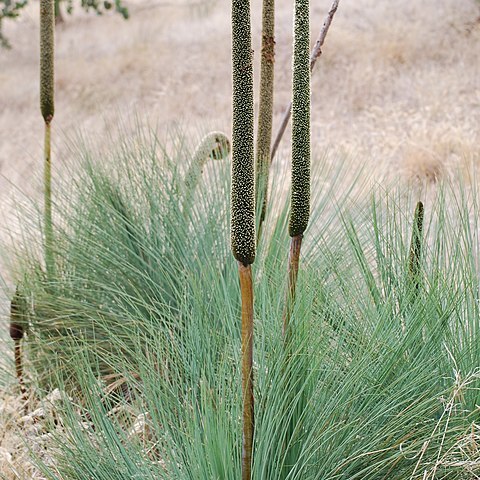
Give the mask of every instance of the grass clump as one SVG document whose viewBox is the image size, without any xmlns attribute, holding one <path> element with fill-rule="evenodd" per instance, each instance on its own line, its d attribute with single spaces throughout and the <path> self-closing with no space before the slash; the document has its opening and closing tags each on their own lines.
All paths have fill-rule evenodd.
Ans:
<svg viewBox="0 0 480 480">
<path fill-rule="evenodd" d="M 55 467 L 35 459 L 47 478 L 77 479 L 148 478 L 183 479 L 214 478 L 237 479 L 241 473 L 242 417 L 240 300 L 236 265 L 230 261 L 228 194 L 231 180 L 228 162 L 211 162 L 203 182 L 197 186 L 190 217 L 182 215 L 184 167 L 192 156 L 181 140 L 176 151 L 168 152 L 155 138 L 129 139 L 106 156 L 84 151 L 77 179 L 68 179 L 60 190 L 55 282 L 48 282 L 38 266 L 41 249 L 34 231 L 20 259 L 26 270 L 24 292 L 28 306 L 26 387 L 37 375 L 44 390 L 59 388 L 68 393 L 56 411 L 56 425 L 51 443 Z M 478 476 L 478 413 L 480 377 L 478 372 L 480 317 L 476 300 L 478 271 L 475 244 L 478 204 L 475 190 L 445 185 L 424 217 L 420 301 L 411 302 L 411 282 L 408 264 L 412 219 L 403 213 L 412 210 L 409 198 L 394 192 L 377 194 L 371 201 L 346 197 L 352 189 L 343 182 L 349 165 L 337 170 L 319 158 L 314 164 L 310 234 L 304 241 L 302 274 L 298 279 L 299 294 L 292 309 L 290 347 L 287 353 L 279 323 L 284 306 L 285 277 L 289 208 L 282 184 L 274 182 L 271 194 L 282 200 L 268 213 L 252 278 L 255 289 L 255 351 L 254 362 L 256 414 L 251 477 L 261 479 L 363 479 L 448 478 L 461 480 Z M 285 177 L 277 171 L 273 179 Z"/>
</svg>

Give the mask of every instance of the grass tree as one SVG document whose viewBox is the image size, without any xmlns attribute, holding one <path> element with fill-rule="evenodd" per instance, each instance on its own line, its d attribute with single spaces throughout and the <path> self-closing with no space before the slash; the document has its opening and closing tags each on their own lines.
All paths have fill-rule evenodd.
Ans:
<svg viewBox="0 0 480 480">
<path fill-rule="evenodd" d="M 232 0 L 232 55 L 233 101 L 232 150 L 231 224 L 231 246 L 234 257 L 238 262 L 242 307 L 242 325 L 241 329 L 242 349 L 243 433 L 242 458 L 242 480 L 250 480 L 251 470 L 254 428 L 253 365 L 253 291 L 251 265 L 254 261 L 256 252 L 255 217 L 254 138 L 253 79 L 253 69 L 251 43 L 250 0 Z"/>
<path fill-rule="evenodd" d="M 268 198 L 268 186 L 272 132 L 273 103 L 274 91 L 274 68 L 275 46 L 275 0 L 263 0 L 262 17 L 262 39 L 261 70 L 259 104 L 259 111 L 256 146 L 256 203 L 260 208 L 258 224 L 258 235 L 260 235 L 262 224 L 265 218 Z"/>
<path fill-rule="evenodd" d="M 287 297 L 283 321 L 283 333 L 287 335 L 292 307 L 294 302 L 302 240 L 309 221 L 310 210 L 310 83 L 309 34 L 309 0 L 295 0 L 294 23 L 294 36 L 292 98 L 292 177 L 289 224 L 289 233 L 291 241 L 288 264 L 288 278 Z"/>
<path fill-rule="evenodd" d="M 52 213 L 51 184 L 51 124 L 54 114 L 54 39 L 55 17 L 54 0 L 40 0 L 40 102 L 41 112 L 44 122 L 45 137 L 44 140 L 44 196 L 45 264 L 48 278 L 52 279 L 54 267 L 53 254 L 53 236 Z"/>
</svg>

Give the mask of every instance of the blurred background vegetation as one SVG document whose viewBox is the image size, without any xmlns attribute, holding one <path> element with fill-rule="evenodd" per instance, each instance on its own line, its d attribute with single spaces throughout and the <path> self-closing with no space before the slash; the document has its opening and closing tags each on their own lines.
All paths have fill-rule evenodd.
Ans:
<svg viewBox="0 0 480 480">
<path fill-rule="evenodd" d="M 11 48 L 11 43 L 2 32 L 2 23 L 7 19 L 16 19 L 21 13 L 22 9 L 27 6 L 29 0 L 22 0 L 18 1 L 10 0 L 0 0 L 0 43 L 3 48 Z M 129 11 L 124 5 L 122 0 L 106 0 L 102 1 L 94 0 L 80 0 L 77 5 L 87 12 L 92 11 L 101 16 L 105 11 L 113 10 L 120 14 L 123 18 L 128 19 L 129 15 Z M 64 21 L 64 11 L 68 14 L 72 14 L 75 4 L 74 0 L 55 0 L 55 9 L 56 23 L 60 23 Z"/>
</svg>

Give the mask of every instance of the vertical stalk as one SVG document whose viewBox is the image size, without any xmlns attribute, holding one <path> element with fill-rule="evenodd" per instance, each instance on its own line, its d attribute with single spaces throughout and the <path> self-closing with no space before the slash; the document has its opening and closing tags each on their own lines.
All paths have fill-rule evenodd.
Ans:
<svg viewBox="0 0 480 480">
<path fill-rule="evenodd" d="M 304 232 L 308 224 L 310 212 L 310 77 L 309 40 L 309 0 L 295 0 L 294 25 L 294 38 L 292 96 L 292 175 L 291 198 L 289 225 L 289 233 L 291 241 L 288 270 L 288 281 L 287 300 L 283 317 L 283 332 L 286 337 L 289 328 L 290 318 L 295 294 L 301 245 Z"/>
<path fill-rule="evenodd" d="M 242 480 L 250 480 L 251 476 L 254 429 L 253 376 L 252 370 L 253 360 L 253 294 L 251 270 L 250 265 L 254 262 L 256 251 L 255 218 L 254 124 L 253 97 L 253 62 L 251 44 L 250 0 L 232 0 L 232 69 L 233 91 L 232 154 L 231 221 L 231 246 L 234 257 L 238 261 L 242 303 L 242 381 L 243 415 L 242 466 Z"/>
<path fill-rule="evenodd" d="M 275 27 L 275 0 L 263 0 L 262 19 L 262 46 L 259 109 L 256 149 L 256 183 L 255 181 L 256 192 L 255 197 L 257 206 L 261 206 L 259 214 L 258 224 L 257 241 L 260 238 L 262 225 L 265 218 L 268 198 L 268 186 L 270 163 L 270 155 L 272 135 L 273 102 L 274 88 Z"/>
<path fill-rule="evenodd" d="M 287 290 L 282 329 L 286 359 L 285 371 L 288 373 L 293 344 L 292 339 L 291 316 L 294 306 L 301 248 L 303 235 L 308 225 L 310 213 L 310 74 L 309 47 L 309 0 L 295 0 L 294 13 L 293 77 L 292 84 L 292 178 L 290 205 L 289 232 L 291 239 L 288 267 Z M 296 453 L 292 449 L 292 440 L 296 429 L 295 420 L 296 414 L 292 414 L 286 428 L 283 446 L 285 463 L 282 478 L 289 477 L 291 465 L 291 455 Z M 285 388 L 288 396 L 286 405 L 296 408 L 294 399 L 296 395 L 296 381 L 286 374 L 286 384 Z"/>
<path fill-rule="evenodd" d="M 54 39 L 55 11 L 54 0 L 40 0 L 40 101 L 41 113 L 44 120 L 45 127 L 44 148 L 44 217 L 45 239 L 44 247 L 45 251 L 45 262 L 48 280 L 52 280 L 54 273 L 53 243 L 52 205 L 51 194 L 51 124 L 54 114 Z"/>
<path fill-rule="evenodd" d="M 22 394 L 25 392 L 25 389 L 23 381 L 23 366 L 21 348 L 21 339 L 14 339 L 14 352 L 15 368 L 16 374 L 20 387 Z"/>
<path fill-rule="evenodd" d="M 254 429 L 254 405 L 253 382 L 253 291 L 251 265 L 245 266 L 240 262 L 238 263 L 242 304 L 242 324 L 241 328 L 242 348 L 242 382 L 243 404 L 243 435 L 242 458 L 242 480 L 250 480 L 251 476 L 251 471 Z"/>
<path fill-rule="evenodd" d="M 52 204 L 51 193 L 51 128 L 50 123 L 45 123 L 44 152 L 44 211 L 45 245 L 45 260 L 47 275 L 47 277 L 50 281 L 53 277 L 54 273 L 53 244 Z"/>
</svg>

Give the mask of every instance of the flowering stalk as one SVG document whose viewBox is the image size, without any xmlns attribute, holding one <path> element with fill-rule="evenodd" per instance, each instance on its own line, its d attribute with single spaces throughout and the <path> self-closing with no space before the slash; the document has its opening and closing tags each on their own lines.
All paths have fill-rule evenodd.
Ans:
<svg viewBox="0 0 480 480">
<path fill-rule="evenodd" d="M 243 410 L 242 471 L 242 480 L 251 480 L 251 475 L 254 427 L 253 367 L 253 290 L 251 265 L 254 261 L 256 251 L 255 216 L 254 129 L 253 91 L 253 66 L 251 44 L 250 0 L 232 0 L 232 60 L 233 98 L 232 151 L 231 223 L 231 246 L 233 254 L 238 263 L 242 308 L 242 325 L 241 329 L 242 345 L 242 386 Z"/>
<path fill-rule="evenodd" d="M 48 280 L 51 280 L 54 272 L 53 245 L 52 205 L 51 194 L 51 124 L 54 114 L 54 29 L 55 25 L 54 0 L 40 0 L 40 104 L 42 116 L 44 120 L 45 133 L 44 140 L 44 217 L 45 239 L 45 261 Z"/>
<path fill-rule="evenodd" d="M 309 45 L 309 0 L 295 0 L 294 23 L 294 37 L 292 97 L 292 180 L 289 225 L 289 234 L 291 238 L 290 252 L 288 266 L 288 282 L 286 304 L 283 317 L 283 332 L 285 337 L 288 333 L 290 318 L 295 296 L 301 246 L 304 232 L 308 225 L 310 213 L 310 72 Z"/>
</svg>

